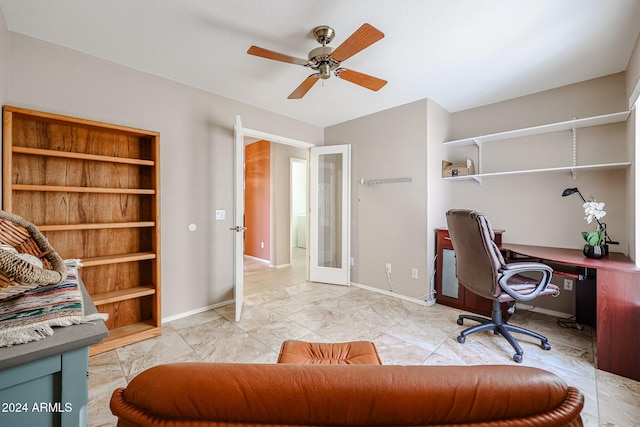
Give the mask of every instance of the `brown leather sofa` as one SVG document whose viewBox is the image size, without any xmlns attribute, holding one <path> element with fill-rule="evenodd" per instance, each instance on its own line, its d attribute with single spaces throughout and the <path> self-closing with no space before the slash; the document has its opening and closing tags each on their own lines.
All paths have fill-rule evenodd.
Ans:
<svg viewBox="0 0 640 427">
<path fill-rule="evenodd" d="M 111 411 L 119 418 L 118 426 L 304 426 L 437 426 L 458 425 L 482 427 L 499 426 L 583 426 L 580 414 L 585 399 L 577 389 L 568 386 L 556 375 L 539 369 L 520 366 L 404 366 L 380 365 L 252 364 L 184 363 L 158 366 L 143 372 L 133 379 L 127 387 L 115 390 L 111 400 Z"/>
</svg>

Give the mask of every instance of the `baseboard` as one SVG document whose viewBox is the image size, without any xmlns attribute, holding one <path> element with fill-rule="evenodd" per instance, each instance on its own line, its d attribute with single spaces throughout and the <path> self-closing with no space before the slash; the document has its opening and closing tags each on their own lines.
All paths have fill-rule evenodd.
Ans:
<svg viewBox="0 0 640 427">
<path fill-rule="evenodd" d="M 273 268 L 280 269 L 282 268 L 291 267 L 291 264 L 289 263 L 285 264 L 273 265 L 270 266 Z"/>
<path fill-rule="evenodd" d="M 223 302 L 214 304 L 196 309 L 186 312 L 175 315 L 162 318 L 162 323 L 166 323 L 196 314 L 200 313 L 221 307 L 235 303 L 233 300 L 229 300 Z"/>
<path fill-rule="evenodd" d="M 350 282 L 352 286 L 360 288 L 366 290 L 383 294 L 389 296 L 404 300 L 425 306 L 433 305 L 434 301 L 433 303 L 404 295 L 389 291 L 369 286 L 354 282 Z"/>
<path fill-rule="evenodd" d="M 266 259 L 264 259 L 248 255 L 245 254 L 244 257 L 248 258 L 252 260 L 254 260 L 258 262 L 269 264 L 270 262 L 270 260 Z"/>
<path fill-rule="evenodd" d="M 519 309 L 535 312 L 559 318 L 564 318 L 568 319 L 574 316 L 572 314 L 564 313 L 539 307 L 529 305 L 518 302 L 516 305 L 516 310 Z"/>
</svg>

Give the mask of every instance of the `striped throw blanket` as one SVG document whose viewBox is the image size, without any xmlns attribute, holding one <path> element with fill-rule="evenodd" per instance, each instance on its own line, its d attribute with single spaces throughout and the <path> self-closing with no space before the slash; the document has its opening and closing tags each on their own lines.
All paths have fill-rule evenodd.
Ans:
<svg viewBox="0 0 640 427">
<path fill-rule="evenodd" d="M 84 315 L 83 298 L 82 292 L 78 284 L 78 274 L 79 260 L 64 260 L 67 268 L 67 277 L 62 283 L 36 289 L 11 299 L 0 302 L 0 347 L 6 347 L 38 340 L 54 334 L 52 327 L 63 327 L 98 320 L 106 320 L 108 315 L 99 313 Z"/>
</svg>

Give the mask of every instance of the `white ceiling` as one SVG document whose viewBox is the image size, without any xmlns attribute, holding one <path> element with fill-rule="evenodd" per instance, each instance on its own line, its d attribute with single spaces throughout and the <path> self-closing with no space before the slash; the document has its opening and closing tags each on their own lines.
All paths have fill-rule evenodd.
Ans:
<svg viewBox="0 0 640 427">
<path fill-rule="evenodd" d="M 324 127 L 419 99 L 430 98 L 451 112 L 488 104 L 625 70 L 640 29 L 640 1 L 632 0 L 280 0 L 0 0 L 9 30 L 53 43 Z M 302 100 L 288 100 L 287 96 L 313 71 L 305 67 L 268 60 L 246 54 L 248 47 L 254 45 L 305 59 L 310 50 L 319 46 L 310 32 L 318 25 L 331 25 L 337 33 L 331 46 L 336 47 L 366 21 L 386 34 L 383 39 L 344 62 L 342 66 L 387 80 L 388 84 L 376 93 L 335 77 L 317 83 Z"/>
</svg>

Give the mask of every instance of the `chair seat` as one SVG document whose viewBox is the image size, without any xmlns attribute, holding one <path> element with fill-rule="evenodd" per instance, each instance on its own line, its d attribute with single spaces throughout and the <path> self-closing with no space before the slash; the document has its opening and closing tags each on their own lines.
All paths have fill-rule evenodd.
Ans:
<svg viewBox="0 0 640 427">
<path fill-rule="evenodd" d="M 312 343 L 301 341 L 290 340 L 283 342 L 277 363 L 312 364 L 358 364 L 381 365 L 381 361 L 374 343 L 369 341 L 359 341 L 339 343 Z"/>
<path fill-rule="evenodd" d="M 516 275 L 509 279 L 509 285 L 511 289 L 522 295 L 526 295 L 529 294 L 535 290 L 538 284 L 534 280 L 524 276 Z M 548 284 L 546 288 L 537 295 L 540 296 L 551 296 L 555 297 L 559 295 L 560 291 L 559 287 L 553 284 Z M 501 302 L 508 302 L 516 300 L 504 291 L 496 298 Z"/>
</svg>

